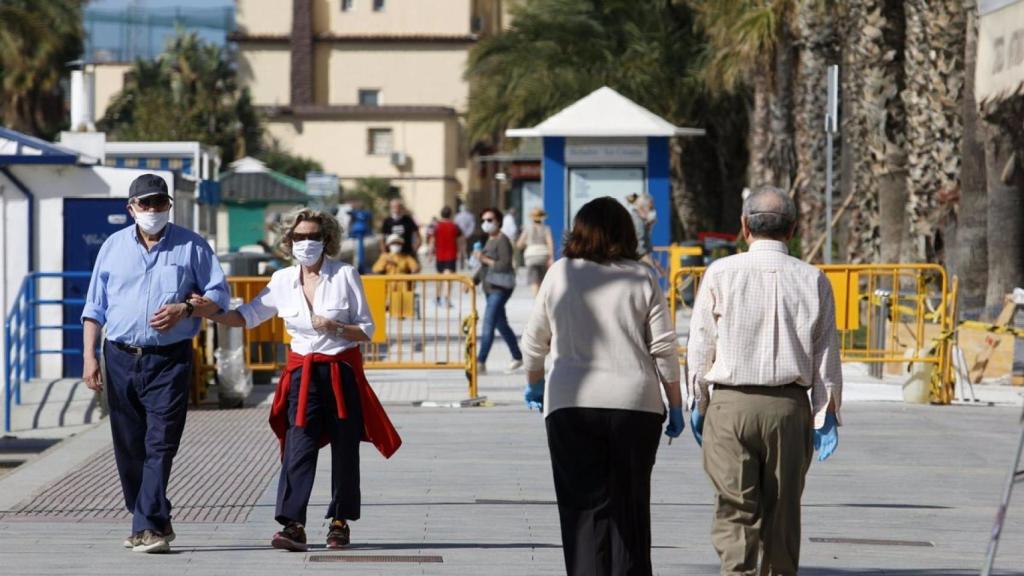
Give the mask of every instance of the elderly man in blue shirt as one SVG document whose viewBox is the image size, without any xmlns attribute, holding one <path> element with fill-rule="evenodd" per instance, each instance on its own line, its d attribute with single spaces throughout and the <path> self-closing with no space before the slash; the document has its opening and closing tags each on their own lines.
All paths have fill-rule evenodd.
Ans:
<svg viewBox="0 0 1024 576">
<path fill-rule="evenodd" d="M 189 299 L 195 292 L 217 303 L 223 310 L 228 308 L 229 290 L 219 263 L 207 242 L 194 232 L 168 222 L 172 202 L 164 179 L 154 174 L 144 174 L 131 183 L 128 208 L 136 223 L 111 235 L 102 246 L 95 264 L 82 317 L 84 328 L 84 381 L 89 388 L 99 392 L 106 383 L 115 456 L 127 509 L 133 514 L 132 534 L 123 544 L 137 552 L 166 552 L 175 535 L 171 525 L 171 505 L 166 494 L 172 463 L 184 428 L 192 363 L 191 340 L 199 330 L 199 319 L 193 317 Z M 101 374 L 95 351 L 104 326 L 106 374 Z"/>
</svg>

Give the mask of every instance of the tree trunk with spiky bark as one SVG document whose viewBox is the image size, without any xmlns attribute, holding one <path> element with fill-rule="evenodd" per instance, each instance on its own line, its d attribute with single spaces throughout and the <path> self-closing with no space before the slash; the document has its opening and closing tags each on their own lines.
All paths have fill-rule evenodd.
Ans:
<svg viewBox="0 0 1024 576">
<path fill-rule="evenodd" d="M 977 0 L 965 0 L 964 7 L 967 22 L 965 48 L 965 85 L 963 105 L 963 125 L 961 183 L 956 218 L 956 242 L 946 250 L 952 253 L 952 271 L 959 276 L 960 308 L 962 318 L 977 319 L 983 314 L 988 281 L 986 172 L 985 165 L 985 138 L 984 123 L 980 118 L 974 91 L 974 81 L 977 46 Z"/>
<path fill-rule="evenodd" d="M 771 167 L 769 146 L 771 125 L 770 116 L 770 79 L 766 72 L 760 71 L 754 77 L 752 82 L 753 100 L 749 115 L 750 120 L 749 141 L 748 147 L 750 154 L 748 173 L 748 184 L 751 189 L 764 185 L 772 183 Z"/>
<path fill-rule="evenodd" d="M 899 94 L 905 82 L 903 64 L 904 20 L 902 0 L 868 0 L 865 4 L 865 22 L 861 29 L 857 49 L 863 68 L 860 98 L 862 102 L 860 121 L 865 140 L 866 152 L 860 181 L 868 199 L 864 206 L 865 211 L 872 210 L 869 221 L 873 230 L 877 225 L 877 236 L 872 232 L 870 248 L 871 256 L 887 263 L 900 261 L 901 246 L 907 233 L 905 224 L 904 209 L 907 200 L 905 158 L 905 111 Z"/>
<path fill-rule="evenodd" d="M 1019 92 L 999 102 L 986 104 L 986 136 L 985 148 L 989 233 L 987 237 L 988 261 L 988 284 L 986 300 L 986 308 L 992 316 L 1003 306 L 1003 298 L 1015 288 L 1024 286 L 1024 204 L 1021 200 L 1024 196 L 1024 129 L 1024 93 Z"/>
<path fill-rule="evenodd" d="M 836 59 L 836 39 L 831 22 L 830 14 L 813 6 L 800 6 L 797 16 L 798 52 L 796 69 L 794 125 L 796 164 L 796 177 L 793 184 L 794 198 L 798 207 L 798 230 L 803 255 L 807 255 L 813 246 L 825 232 L 824 196 L 826 187 L 826 153 L 824 126 L 824 115 L 827 105 L 827 65 Z"/>
<path fill-rule="evenodd" d="M 907 114 L 907 175 L 908 197 L 906 209 L 913 245 L 903 247 L 903 261 L 926 261 L 935 257 L 935 244 L 942 214 L 939 204 L 940 196 L 953 194 L 959 189 L 961 121 L 964 76 L 963 59 L 966 28 L 961 0 L 908 0 L 904 3 L 906 11 L 906 74 L 907 86 L 902 95 Z"/>
</svg>

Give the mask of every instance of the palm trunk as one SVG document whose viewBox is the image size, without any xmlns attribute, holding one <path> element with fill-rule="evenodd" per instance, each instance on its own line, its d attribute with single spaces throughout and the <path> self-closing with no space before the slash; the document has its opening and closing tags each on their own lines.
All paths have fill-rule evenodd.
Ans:
<svg viewBox="0 0 1024 576">
<path fill-rule="evenodd" d="M 827 64 L 834 58 L 835 40 L 834 31 L 830 23 L 830 14 L 820 11 L 816 7 L 804 5 L 800 7 L 797 16 L 797 28 L 799 36 L 799 49 L 796 66 L 794 127 L 797 169 L 793 188 L 799 216 L 798 230 L 801 242 L 802 253 L 806 255 L 825 232 L 824 196 L 826 187 L 826 153 L 823 117 L 827 104 Z"/>
<path fill-rule="evenodd" d="M 963 317 L 976 320 L 983 312 L 988 281 L 986 169 L 984 122 L 980 119 L 974 94 L 974 81 L 977 45 L 977 4 L 975 0 L 965 0 L 964 5 L 967 21 L 965 48 L 965 85 L 963 105 L 964 134 L 961 143 L 962 166 L 955 243 L 947 249 L 952 252 L 952 273 L 959 275 L 960 303 L 959 308 Z"/>
<path fill-rule="evenodd" d="M 755 75 L 753 81 L 753 104 L 749 114 L 750 121 L 749 138 L 749 151 L 748 186 L 753 189 L 772 182 L 770 163 L 770 109 L 769 104 L 770 96 L 770 79 L 765 71 L 758 71 Z"/>
<path fill-rule="evenodd" d="M 964 15 L 961 0 L 907 0 L 905 4 L 906 14 L 906 88 L 902 94 L 907 113 L 907 182 L 909 195 L 906 210 L 914 245 L 903 249 L 904 261 L 923 261 L 934 259 L 938 228 L 943 212 L 939 204 L 939 197 L 954 194 L 960 187 L 960 140 L 963 133 L 961 119 L 964 80 L 963 61 L 965 34 Z"/>
<path fill-rule="evenodd" d="M 877 242 L 872 242 L 871 253 L 886 263 L 899 262 L 908 231 L 904 211 L 907 199 L 906 179 L 905 126 L 906 114 L 899 94 L 905 83 L 903 63 L 903 44 L 905 40 L 905 26 L 902 0 L 870 0 L 866 7 L 867 20 L 858 45 L 858 53 L 863 60 L 865 76 L 862 85 L 863 113 L 860 118 L 867 144 L 863 185 L 876 199 Z"/>
<path fill-rule="evenodd" d="M 769 183 L 785 190 L 790 190 L 796 173 L 796 167 L 794 145 L 794 122 L 793 117 L 796 62 L 793 33 L 788 22 L 784 19 L 780 26 L 774 57 L 774 74 L 772 86 L 772 97 L 769 103 L 769 123 L 770 127 L 768 151 L 769 161 Z"/>
<path fill-rule="evenodd" d="M 989 229 L 994 232 L 987 236 L 988 283 L 986 298 L 986 308 L 993 317 L 1002 306 L 1004 297 L 1015 288 L 1024 286 L 1024 212 L 1024 202 L 1020 201 L 1024 193 L 1024 171 L 1020 165 L 1020 149 L 1016 161 L 1011 164 L 1011 159 L 1014 154 L 1014 144 L 1003 127 L 988 124 L 985 146 L 985 154 L 988 203 L 987 212 Z"/>
</svg>

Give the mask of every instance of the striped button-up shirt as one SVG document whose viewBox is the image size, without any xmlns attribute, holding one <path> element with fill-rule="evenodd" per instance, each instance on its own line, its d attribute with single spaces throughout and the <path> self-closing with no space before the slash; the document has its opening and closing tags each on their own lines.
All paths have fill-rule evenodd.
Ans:
<svg viewBox="0 0 1024 576">
<path fill-rule="evenodd" d="M 700 284 L 691 320 L 687 354 L 687 384 L 691 405 L 703 414 L 707 413 L 710 385 L 779 386 L 796 383 L 811 389 L 811 403 L 816 428 L 823 426 L 828 406 L 832 406 L 838 422 L 842 384 L 839 340 L 835 322 L 835 304 L 830 283 L 820 270 L 788 255 L 785 245 L 778 241 L 756 240 L 748 252 L 719 260 L 708 268 Z"/>
</svg>

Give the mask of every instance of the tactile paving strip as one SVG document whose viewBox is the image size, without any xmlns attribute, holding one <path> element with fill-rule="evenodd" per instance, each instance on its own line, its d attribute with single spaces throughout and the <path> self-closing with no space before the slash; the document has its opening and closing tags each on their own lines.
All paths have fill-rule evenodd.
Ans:
<svg viewBox="0 0 1024 576">
<path fill-rule="evenodd" d="M 243 523 L 279 468 L 279 445 L 267 423 L 268 407 L 226 411 L 194 410 L 189 413 L 179 451 L 174 461 L 168 494 L 173 506 L 173 519 L 177 522 Z M 4 520 L 50 520 L 58 518 L 70 521 L 121 520 L 131 518 L 126 510 L 111 446 L 4 515 Z"/>
</svg>

